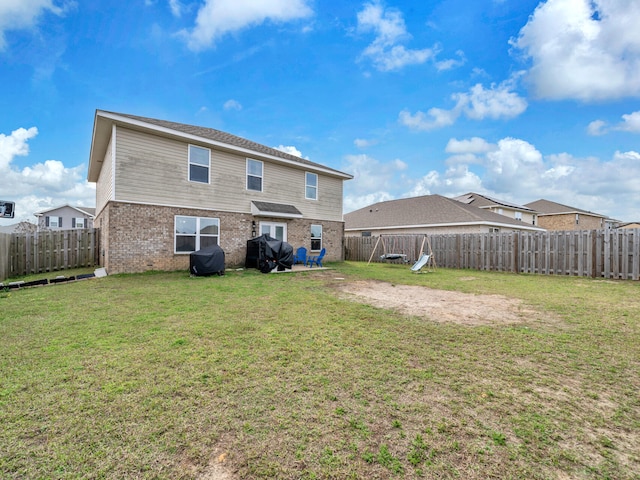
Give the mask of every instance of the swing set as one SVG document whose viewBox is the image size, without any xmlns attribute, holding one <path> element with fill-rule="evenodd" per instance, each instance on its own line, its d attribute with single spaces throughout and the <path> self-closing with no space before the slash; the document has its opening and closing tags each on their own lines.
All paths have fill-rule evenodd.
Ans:
<svg viewBox="0 0 640 480">
<path fill-rule="evenodd" d="M 367 265 L 371 263 L 379 244 L 382 243 L 383 254 L 380 257 L 381 261 L 400 260 L 405 264 L 410 262 L 406 253 L 406 246 L 400 245 L 399 236 L 388 235 L 385 240 L 385 235 L 380 235 L 375 244 Z M 423 267 L 428 266 L 428 271 L 433 271 L 436 267 L 435 261 L 431 245 L 428 237 L 424 234 L 417 260 L 411 268 L 412 272 L 420 273 Z M 424 251 L 425 241 L 428 247 L 428 253 Z"/>
</svg>

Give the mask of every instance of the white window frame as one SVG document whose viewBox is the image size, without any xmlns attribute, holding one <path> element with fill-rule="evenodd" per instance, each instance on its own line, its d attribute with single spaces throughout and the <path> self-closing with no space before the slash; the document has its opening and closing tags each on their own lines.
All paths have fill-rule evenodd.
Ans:
<svg viewBox="0 0 640 480">
<path fill-rule="evenodd" d="M 513 214 L 515 215 L 515 220 L 522 221 L 523 216 L 522 212 L 517 211 Z"/>
<path fill-rule="evenodd" d="M 213 217 L 199 217 L 184 215 L 174 215 L 174 254 L 188 254 L 201 249 L 201 237 L 216 238 L 216 244 L 220 245 L 220 222 L 219 218 Z M 178 219 L 182 218 L 195 219 L 196 221 L 195 233 L 178 233 Z M 185 251 L 183 250 L 177 251 L 177 241 L 178 237 L 195 237 L 195 250 Z M 201 234 L 201 220 L 216 221 L 218 229 L 217 234 Z"/>
<path fill-rule="evenodd" d="M 318 174 L 311 172 L 305 172 L 305 198 L 311 200 L 318 200 Z M 315 178 L 315 185 L 309 183 L 309 177 L 312 176 Z M 309 188 L 314 189 L 315 195 L 313 196 L 309 196 Z"/>
<path fill-rule="evenodd" d="M 271 222 L 261 221 L 259 225 L 259 234 L 268 233 L 272 237 L 277 239 L 276 235 L 273 235 L 275 228 L 279 227 L 283 227 L 283 237 L 282 241 L 287 241 L 287 235 L 288 237 L 287 228 L 287 224 L 279 222 Z M 269 232 L 264 232 L 265 227 L 269 229 Z"/>
<path fill-rule="evenodd" d="M 322 246 L 323 242 L 322 240 L 323 236 L 323 229 L 322 225 L 318 224 L 312 224 L 310 227 L 310 234 L 311 242 L 310 240 L 311 251 L 318 251 L 322 250 Z M 314 227 L 320 228 L 319 229 L 319 233 L 320 233 L 319 237 L 314 237 L 313 234 Z M 314 240 L 319 240 L 319 248 L 314 248 Z"/>
<path fill-rule="evenodd" d="M 74 218 L 75 227 L 73 228 L 77 228 L 82 229 L 87 228 L 87 221 L 85 218 L 81 217 L 78 217 Z"/>
<path fill-rule="evenodd" d="M 210 184 L 211 170 L 211 149 L 207 148 L 196 145 L 188 144 L 188 178 L 189 182 L 199 183 Z M 207 181 L 205 182 L 197 180 L 191 178 L 191 166 L 201 167 L 207 169 Z M 206 151 L 208 157 L 206 165 L 199 163 L 195 161 L 192 162 L 191 156 L 192 154 L 192 149 L 196 149 Z"/>
<path fill-rule="evenodd" d="M 60 220 L 61 217 L 55 216 L 48 216 L 48 225 L 46 225 L 50 228 L 60 228 L 61 221 Z"/>
<path fill-rule="evenodd" d="M 246 190 L 253 191 L 262 192 L 264 187 L 264 162 L 258 160 L 247 158 L 246 161 Z M 260 190 L 249 188 L 249 178 L 251 177 L 260 178 Z M 260 165 L 260 175 L 256 175 L 249 172 L 249 166 L 251 162 L 253 162 Z"/>
</svg>

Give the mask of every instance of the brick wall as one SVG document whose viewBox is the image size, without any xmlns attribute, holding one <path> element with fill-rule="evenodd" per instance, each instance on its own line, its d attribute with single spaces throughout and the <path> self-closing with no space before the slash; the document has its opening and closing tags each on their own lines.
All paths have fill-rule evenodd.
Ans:
<svg viewBox="0 0 640 480">
<path fill-rule="evenodd" d="M 579 223 L 576 225 L 576 213 L 566 213 L 568 214 L 546 215 L 538 216 L 538 226 L 552 231 L 563 230 L 575 231 L 580 230 L 595 230 L 604 228 L 603 219 L 600 217 L 579 213 Z"/>
<path fill-rule="evenodd" d="M 296 219 L 257 218 L 250 214 L 237 213 L 114 202 L 110 202 L 96 218 L 96 224 L 100 228 L 103 251 L 101 257 L 101 265 L 105 267 L 109 273 L 130 273 L 151 270 L 189 270 L 189 254 L 174 254 L 174 217 L 178 215 L 220 218 L 220 246 L 225 252 L 226 268 L 244 266 L 246 251 L 246 241 L 251 238 L 252 221 L 268 221 L 287 223 L 288 242 L 295 248 L 304 246 L 309 250 L 311 246 L 310 231 L 311 224 L 321 224 L 323 228 L 323 245 L 327 250 L 325 260 L 330 261 L 339 261 L 343 259 L 343 223 Z"/>
</svg>

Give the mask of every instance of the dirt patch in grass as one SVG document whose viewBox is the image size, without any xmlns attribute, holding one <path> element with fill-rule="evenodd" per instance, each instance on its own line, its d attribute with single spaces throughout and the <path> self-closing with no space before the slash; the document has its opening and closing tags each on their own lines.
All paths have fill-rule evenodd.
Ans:
<svg viewBox="0 0 640 480">
<path fill-rule="evenodd" d="M 437 322 L 449 322 L 474 326 L 487 325 L 524 323 L 532 320 L 542 320 L 543 316 L 537 311 L 518 300 L 499 295 L 481 295 L 434 289 L 421 286 L 396 285 L 385 282 L 372 281 L 357 281 L 334 284 L 348 298 L 382 308 L 392 309 L 404 314 L 425 317 Z M 544 316 L 545 321 L 550 321 L 548 315 Z"/>
</svg>

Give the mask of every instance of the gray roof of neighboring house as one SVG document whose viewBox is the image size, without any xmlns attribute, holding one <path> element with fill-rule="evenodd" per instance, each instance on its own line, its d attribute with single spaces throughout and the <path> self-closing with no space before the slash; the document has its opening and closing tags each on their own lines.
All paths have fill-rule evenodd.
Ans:
<svg viewBox="0 0 640 480">
<path fill-rule="evenodd" d="M 211 128 L 192 125 L 122 113 L 97 110 L 94 127 L 94 142 L 99 131 L 105 136 L 111 136 L 111 124 L 122 124 L 132 128 L 153 130 L 156 126 L 166 134 L 173 134 L 179 137 L 189 137 L 199 139 L 206 142 L 216 144 L 221 147 L 227 146 L 234 150 L 238 150 L 246 152 L 253 152 L 273 158 L 306 166 L 348 179 L 354 178 L 351 175 L 276 149 L 246 139 L 235 135 Z M 93 149 L 101 151 L 106 149 L 108 139 L 104 138 L 95 146 L 93 141 L 88 176 L 91 181 L 97 181 L 97 173 L 92 165 L 102 161 L 98 152 Z"/>
<path fill-rule="evenodd" d="M 80 212 L 88 215 L 94 218 L 95 214 L 95 207 L 90 207 L 76 206 L 65 204 L 48 209 L 37 212 L 34 215 L 39 217 L 46 213 L 61 209 L 67 207 L 74 209 Z"/>
<path fill-rule="evenodd" d="M 558 214 L 580 213 L 598 217 L 607 218 L 607 216 L 558 203 L 543 199 L 541 199 L 529 203 L 525 205 L 536 210 L 540 216 Z"/>
<path fill-rule="evenodd" d="M 470 192 L 453 198 L 463 203 L 482 208 L 497 206 L 502 206 L 518 210 L 536 213 L 535 210 L 526 206 L 500 200 L 484 195 L 472 192 Z"/>
<path fill-rule="evenodd" d="M 484 209 L 462 203 L 453 199 L 438 195 L 428 195 L 416 197 L 379 202 L 344 215 L 345 225 L 345 230 L 360 230 L 386 228 L 392 227 L 399 228 L 426 226 L 476 225 L 481 224 L 543 231 L 543 229 L 522 222 Z"/>
</svg>

